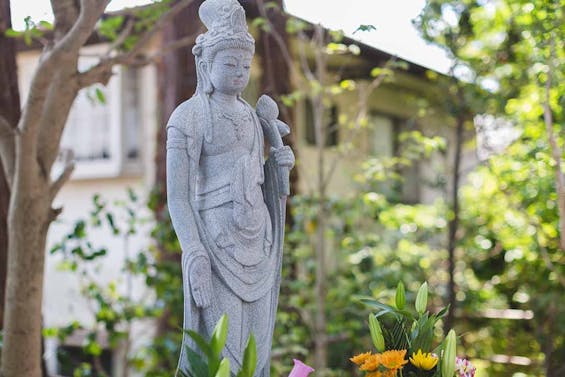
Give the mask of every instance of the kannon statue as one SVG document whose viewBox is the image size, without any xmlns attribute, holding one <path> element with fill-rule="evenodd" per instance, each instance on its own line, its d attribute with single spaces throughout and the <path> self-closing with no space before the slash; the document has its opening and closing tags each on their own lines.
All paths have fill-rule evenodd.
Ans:
<svg viewBox="0 0 565 377">
<path fill-rule="evenodd" d="M 224 313 L 228 315 L 229 327 L 224 356 L 230 360 L 232 374 L 240 369 L 243 354 L 249 335 L 253 333 L 257 342 L 257 367 L 255 376 L 269 376 L 271 346 L 280 284 L 286 198 L 288 194 L 288 173 L 294 164 L 294 156 L 290 148 L 282 144 L 281 137 L 288 133 L 288 126 L 278 120 L 278 107 L 269 97 L 262 96 L 255 109 L 240 97 L 249 80 L 251 63 L 254 53 L 254 39 L 248 32 L 244 10 L 236 0 L 206 0 L 199 9 L 199 16 L 209 31 L 198 36 L 193 51 L 197 72 L 197 88 L 194 96 L 175 108 L 167 125 L 167 181 L 168 205 L 174 228 L 181 245 L 184 300 L 184 328 L 189 328 L 209 339 L 216 323 Z M 188 362 L 185 353 L 186 345 L 195 348 L 189 337 L 184 336 L 178 369 L 186 370 Z M 271 147 L 265 157 L 265 143 Z"/>
</svg>

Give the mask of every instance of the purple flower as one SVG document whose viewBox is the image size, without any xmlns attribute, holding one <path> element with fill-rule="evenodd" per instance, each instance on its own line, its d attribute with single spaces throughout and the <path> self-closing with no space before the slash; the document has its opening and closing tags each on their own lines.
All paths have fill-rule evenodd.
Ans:
<svg viewBox="0 0 565 377">
<path fill-rule="evenodd" d="M 476 368 L 466 359 L 456 357 L 456 367 L 455 371 L 457 377 L 473 377 L 475 376 Z"/>
<path fill-rule="evenodd" d="M 300 361 L 301 360 L 293 359 L 294 363 L 294 367 L 290 373 L 289 377 L 307 377 L 310 373 L 314 371 L 314 369 Z"/>
</svg>

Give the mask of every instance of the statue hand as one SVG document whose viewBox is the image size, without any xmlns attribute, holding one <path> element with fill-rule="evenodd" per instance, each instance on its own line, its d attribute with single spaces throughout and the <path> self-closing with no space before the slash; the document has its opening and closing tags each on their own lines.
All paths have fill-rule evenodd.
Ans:
<svg viewBox="0 0 565 377">
<path fill-rule="evenodd" d="M 194 300 L 198 308 L 207 308 L 211 303 L 212 288 L 211 285 L 211 267 L 208 258 L 204 257 L 197 257 L 194 261 L 190 271 L 190 275 L 189 275 L 192 294 Z"/>
<path fill-rule="evenodd" d="M 288 167 L 290 170 L 294 166 L 295 162 L 295 158 L 293 152 L 289 146 L 284 146 L 273 150 L 272 155 L 273 155 L 278 166 L 283 167 Z"/>
</svg>

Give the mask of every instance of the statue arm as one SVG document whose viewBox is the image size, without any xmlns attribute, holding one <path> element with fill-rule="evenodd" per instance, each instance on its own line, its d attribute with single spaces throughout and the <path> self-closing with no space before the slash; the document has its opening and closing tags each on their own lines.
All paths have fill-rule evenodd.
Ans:
<svg viewBox="0 0 565 377">
<path fill-rule="evenodd" d="M 205 249 L 201 242 L 190 201 L 190 159 L 187 149 L 188 138 L 179 128 L 174 126 L 174 115 L 167 128 L 167 199 L 169 211 L 175 231 L 181 245 L 183 253 L 183 260 L 188 259 L 188 272 L 190 283 L 192 296 L 197 306 L 203 308 L 208 307 L 211 302 L 211 268 L 209 258 Z"/>
<path fill-rule="evenodd" d="M 187 251 L 192 248 L 190 247 L 201 243 L 199 237 L 196 224 L 191 206 L 189 192 L 190 192 L 189 171 L 189 157 L 187 151 L 187 136 L 182 133 L 178 128 L 169 126 L 167 130 L 167 155 L 166 159 L 167 167 L 167 199 L 169 211 L 173 224 L 176 233 L 183 251 Z"/>
</svg>

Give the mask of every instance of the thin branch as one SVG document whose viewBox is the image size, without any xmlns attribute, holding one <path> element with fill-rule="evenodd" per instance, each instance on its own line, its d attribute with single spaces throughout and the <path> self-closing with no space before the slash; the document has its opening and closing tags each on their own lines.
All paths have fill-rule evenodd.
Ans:
<svg viewBox="0 0 565 377">
<path fill-rule="evenodd" d="M 14 138 L 16 131 L 9 123 L 6 118 L 0 115 L 0 161 L 2 164 L 8 186 L 11 187 L 13 180 L 15 165 L 15 138 Z"/>
<path fill-rule="evenodd" d="M 265 8 L 263 0 L 257 0 L 259 10 L 260 14 L 266 21 L 268 23 L 270 32 L 269 33 L 275 40 L 280 50 L 287 65 L 291 71 L 295 69 L 291 55 L 285 42 L 283 37 L 277 31 L 268 17 Z"/>
<path fill-rule="evenodd" d="M 120 64 L 134 64 L 140 66 L 152 63 L 156 58 L 169 51 L 183 47 L 194 42 L 194 36 L 189 36 L 168 45 L 161 51 L 148 58 L 140 57 L 139 54 L 153 35 L 161 29 L 177 15 L 184 8 L 191 4 L 193 0 L 183 0 L 173 7 L 155 23 L 151 29 L 144 34 L 131 50 L 111 57 L 106 56 L 102 58 L 98 64 L 86 71 L 78 75 L 78 84 L 81 89 L 97 83 L 107 84 L 112 75 L 112 66 Z"/>
<path fill-rule="evenodd" d="M 166 54 L 170 52 L 178 49 L 184 47 L 194 44 L 197 36 L 203 32 L 204 26 L 197 31 L 197 32 L 192 35 L 187 36 L 170 43 L 165 46 L 154 53 L 147 57 L 136 57 L 132 63 L 137 66 L 141 66 L 151 64 Z"/>
<path fill-rule="evenodd" d="M 181 0 L 172 7 L 172 8 L 159 18 L 157 22 L 153 25 L 151 29 L 144 33 L 140 39 L 130 51 L 120 54 L 113 58 L 115 62 L 114 64 L 122 64 L 127 62 L 134 56 L 140 52 L 148 43 L 154 35 L 166 25 L 171 22 L 176 15 L 193 2 L 193 0 Z"/>
<path fill-rule="evenodd" d="M 304 75 L 308 80 L 312 81 L 316 80 L 316 78 L 309 66 L 308 63 L 307 58 L 304 52 L 304 50 L 300 49 L 299 48 L 299 53 L 298 53 L 302 70 Z M 308 39 L 304 33 L 303 32 L 299 32 L 297 33 L 299 38 L 303 43 L 307 43 Z"/>
<path fill-rule="evenodd" d="M 348 133 L 347 138 L 344 143 L 346 145 L 352 142 L 357 130 L 361 127 L 361 123 L 367 114 L 367 102 L 369 97 L 382 83 L 388 75 L 385 73 L 380 73 L 366 88 L 359 90 L 359 106 L 355 120 L 355 128 Z M 333 159 L 330 164 L 330 168 L 327 175 L 326 175 L 323 183 L 323 187 L 326 188 L 329 184 L 332 178 L 343 153 L 338 153 Z M 397 57 L 395 56 L 388 60 L 383 67 L 385 69 L 391 66 L 396 61 Z"/>
<path fill-rule="evenodd" d="M 135 22 L 133 18 L 129 18 L 124 28 L 120 33 L 118 36 L 112 43 L 109 47 L 105 55 L 106 58 L 109 58 L 111 54 L 114 50 L 119 48 L 131 34 L 132 31 L 135 24 Z"/>
<path fill-rule="evenodd" d="M 66 150 L 64 154 L 63 160 L 64 168 L 60 175 L 58 176 L 56 180 L 51 183 L 50 192 L 51 199 L 54 199 L 63 186 L 70 178 L 75 167 L 74 160 L 74 154 L 72 150 Z"/>
<path fill-rule="evenodd" d="M 7 135 L 12 134 L 14 133 L 14 129 L 13 129 L 8 121 L 4 116 L 0 115 L 0 137 L 4 136 L 2 135 Z"/>
</svg>

